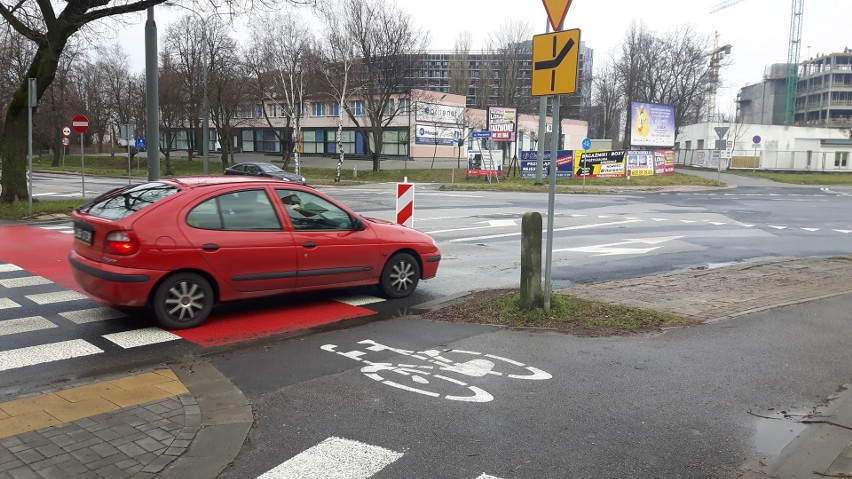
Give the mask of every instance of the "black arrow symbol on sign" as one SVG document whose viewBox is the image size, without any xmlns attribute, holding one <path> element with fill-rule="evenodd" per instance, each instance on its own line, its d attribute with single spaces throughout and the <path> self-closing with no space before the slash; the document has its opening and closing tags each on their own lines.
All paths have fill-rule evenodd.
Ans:
<svg viewBox="0 0 852 479">
<path fill-rule="evenodd" d="M 534 70 L 554 69 L 558 67 L 573 47 L 575 43 L 573 39 L 570 37 L 559 53 L 554 59 L 550 60 L 536 62 L 534 65 Z M 555 90 L 556 71 L 555 70 L 551 72 L 551 91 Z M 556 36 L 553 39 L 553 51 L 555 55 L 556 48 Z"/>
<path fill-rule="evenodd" d="M 573 47 L 575 43 L 573 39 L 569 39 L 568 41 L 559 53 L 554 59 L 550 60 L 536 62 L 534 66 L 534 70 L 552 69 L 558 67 Z"/>
</svg>

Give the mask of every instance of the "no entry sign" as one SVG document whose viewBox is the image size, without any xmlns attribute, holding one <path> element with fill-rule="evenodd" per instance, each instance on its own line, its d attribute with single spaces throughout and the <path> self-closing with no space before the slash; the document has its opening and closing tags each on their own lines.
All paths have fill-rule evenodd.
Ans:
<svg viewBox="0 0 852 479">
<path fill-rule="evenodd" d="M 73 118 L 72 122 L 72 126 L 75 131 L 79 133 L 83 133 L 87 131 L 89 125 L 87 117 L 82 115 L 78 115 Z"/>
</svg>

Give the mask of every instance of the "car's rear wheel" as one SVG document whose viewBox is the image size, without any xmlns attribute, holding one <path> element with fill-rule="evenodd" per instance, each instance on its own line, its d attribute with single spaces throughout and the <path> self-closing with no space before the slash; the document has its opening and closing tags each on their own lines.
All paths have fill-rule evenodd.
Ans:
<svg viewBox="0 0 852 479">
<path fill-rule="evenodd" d="M 195 327 L 203 322 L 211 312 L 214 304 L 214 293 L 209 281 L 202 276 L 194 273 L 178 273 L 166 278 L 158 287 L 153 298 L 153 309 L 158 323 L 168 329 L 183 329 Z"/>
<path fill-rule="evenodd" d="M 419 265 L 415 258 L 406 253 L 400 253 L 393 256 L 386 264 L 383 270 L 380 281 L 380 287 L 383 294 L 390 298 L 401 298 L 410 295 L 415 289 L 419 281 L 421 273 Z"/>
</svg>

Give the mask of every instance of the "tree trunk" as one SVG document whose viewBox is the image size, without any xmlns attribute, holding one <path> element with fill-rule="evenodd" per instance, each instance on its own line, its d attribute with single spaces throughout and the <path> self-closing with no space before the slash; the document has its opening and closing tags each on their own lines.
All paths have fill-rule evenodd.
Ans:
<svg viewBox="0 0 852 479">
<path fill-rule="evenodd" d="M 26 175 L 27 163 L 28 113 L 28 78 L 36 78 L 38 99 L 42 96 L 55 77 L 61 52 L 64 48 L 68 37 L 49 37 L 45 43 L 40 45 L 30 65 L 26 77 L 13 95 L 7 111 L 3 129 L 0 135 L 0 168 L 3 173 L 0 179 L 0 202 L 8 203 L 28 199 L 29 195 Z"/>
</svg>

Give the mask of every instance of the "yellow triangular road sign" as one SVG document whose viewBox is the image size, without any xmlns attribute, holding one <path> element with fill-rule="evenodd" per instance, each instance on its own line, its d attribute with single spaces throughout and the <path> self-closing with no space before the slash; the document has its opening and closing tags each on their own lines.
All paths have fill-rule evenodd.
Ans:
<svg viewBox="0 0 852 479">
<path fill-rule="evenodd" d="M 572 0 L 542 0 L 548 14 L 551 25 L 554 31 L 559 31 L 565 18 L 567 11 L 570 6 Z"/>
</svg>

